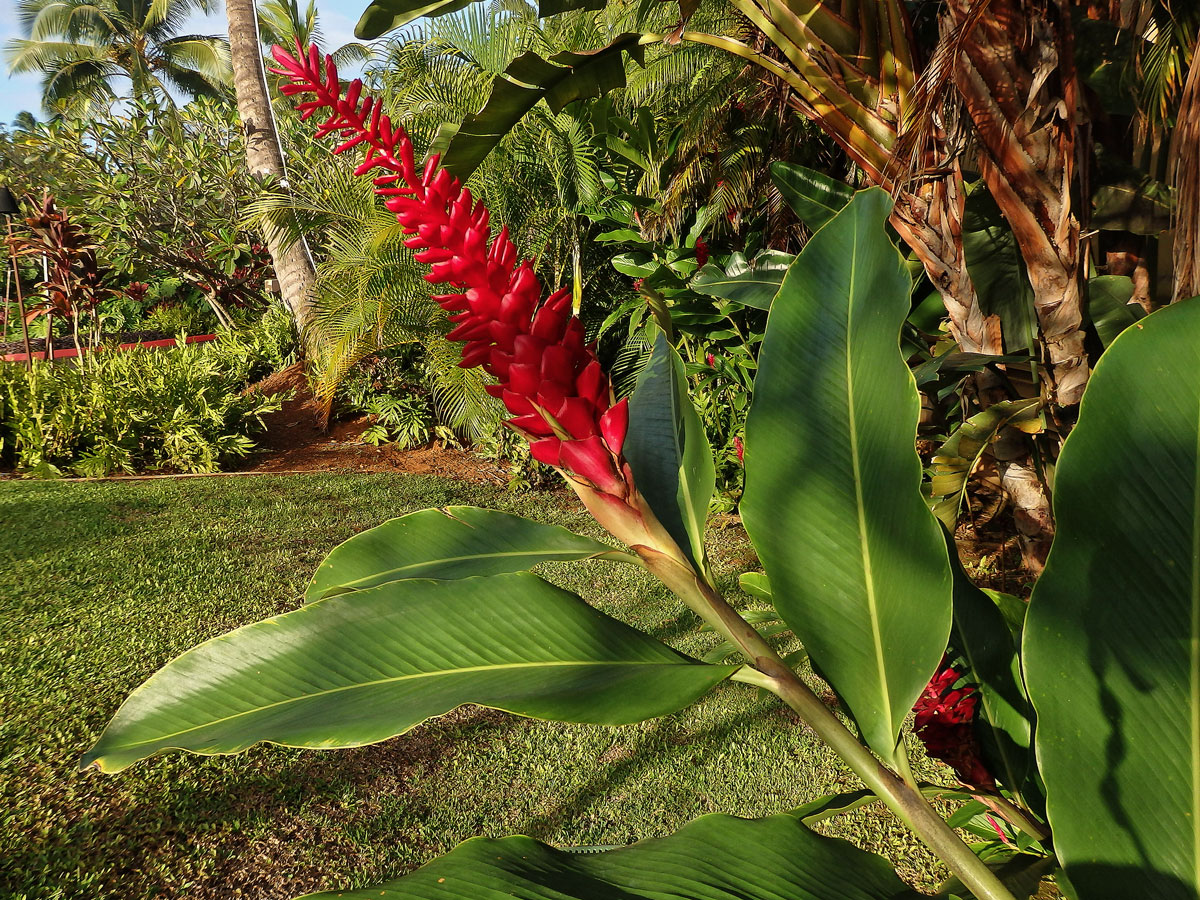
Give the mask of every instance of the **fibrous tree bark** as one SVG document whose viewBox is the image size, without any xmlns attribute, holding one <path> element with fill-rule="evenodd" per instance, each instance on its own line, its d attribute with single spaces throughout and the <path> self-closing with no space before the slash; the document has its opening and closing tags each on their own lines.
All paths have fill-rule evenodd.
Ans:
<svg viewBox="0 0 1200 900">
<path fill-rule="evenodd" d="M 1013 230 L 1033 288 L 1034 302 L 1051 383 L 1050 399 L 1062 407 L 1078 404 L 1089 374 L 1082 329 L 1084 260 L 1079 217 L 1071 199 L 1077 176 L 1078 86 L 1075 72 L 1069 11 L 1057 0 L 951 0 L 942 8 L 950 29 L 960 29 L 959 54 L 954 77 L 979 147 L 982 173 L 988 187 Z"/>
<path fill-rule="evenodd" d="M 227 0 L 226 5 L 237 105 L 245 133 L 248 170 L 255 177 L 285 182 L 285 166 L 272 116 L 258 38 L 254 0 Z M 264 236 L 280 286 L 282 298 L 292 313 L 298 330 L 303 335 L 312 326 L 314 314 L 313 294 L 315 283 L 315 271 L 301 242 L 287 243 L 277 229 L 266 228 Z"/>
</svg>

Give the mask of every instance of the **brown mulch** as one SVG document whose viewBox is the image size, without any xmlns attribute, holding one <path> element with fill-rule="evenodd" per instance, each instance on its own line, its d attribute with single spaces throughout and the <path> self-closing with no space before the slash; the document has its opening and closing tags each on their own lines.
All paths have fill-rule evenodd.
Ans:
<svg viewBox="0 0 1200 900">
<path fill-rule="evenodd" d="M 505 485 L 507 480 L 502 467 L 473 453 L 446 446 L 439 441 L 423 447 L 402 450 L 390 445 L 375 447 L 361 441 L 361 435 L 371 423 L 367 415 L 343 421 L 334 420 L 327 429 L 323 426 L 324 412 L 322 405 L 311 393 L 300 363 L 269 376 L 249 389 L 264 393 L 292 392 L 292 398 L 284 401 L 281 410 L 262 416 L 268 430 L 255 438 L 259 451 L 230 468 L 245 472 L 327 472 L 331 471 L 430 474 L 472 482 Z"/>
</svg>

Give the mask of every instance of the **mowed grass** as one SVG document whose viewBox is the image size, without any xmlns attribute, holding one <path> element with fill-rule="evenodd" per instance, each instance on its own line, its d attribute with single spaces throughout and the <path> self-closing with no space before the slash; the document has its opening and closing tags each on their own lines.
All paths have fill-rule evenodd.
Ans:
<svg viewBox="0 0 1200 900">
<path fill-rule="evenodd" d="M 567 492 L 513 496 L 497 489 L 407 475 L 305 475 L 90 483 L 0 483 L 0 676 L 0 897 L 39 900 L 289 898 L 310 891 L 368 884 L 400 875 L 472 836 L 524 833 L 556 845 L 622 844 L 665 833 L 706 812 L 757 816 L 785 810 L 822 794 L 859 788 L 855 777 L 776 701 L 743 684 L 724 685 L 693 707 L 659 720 L 618 728 L 535 722 L 488 710 L 466 707 L 377 746 L 341 751 L 303 751 L 262 745 L 233 758 L 169 753 L 112 776 L 76 771 L 76 762 L 129 692 L 170 659 L 209 637 L 297 607 L 308 576 L 328 551 L 359 530 L 419 508 L 459 504 L 490 506 L 600 536 Z M 703 654 L 716 640 L 641 570 L 611 562 L 546 567 L 543 576 L 685 652 Z M 878 804 L 821 826 L 896 861 L 909 881 L 929 887 L 941 873 L 930 857 Z M 712 533 L 712 552 L 724 586 L 746 607 L 757 604 L 736 592 L 736 574 L 754 565 L 753 553 L 739 528 Z"/>
</svg>

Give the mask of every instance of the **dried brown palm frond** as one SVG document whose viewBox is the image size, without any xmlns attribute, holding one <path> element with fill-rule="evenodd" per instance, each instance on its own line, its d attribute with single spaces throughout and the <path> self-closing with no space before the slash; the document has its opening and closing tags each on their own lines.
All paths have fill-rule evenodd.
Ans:
<svg viewBox="0 0 1200 900">
<path fill-rule="evenodd" d="M 947 165 L 962 155 L 970 142 L 970 131 L 963 113 L 963 101 L 955 86 L 955 73 L 965 50 L 965 46 L 989 7 L 991 0 L 972 0 L 956 10 L 956 4 L 948 4 L 940 19 L 939 40 L 909 94 L 893 156 L 893 195 L 908 189 L 915 183 L 930 176 L 944 174 Z"/>
</svg>

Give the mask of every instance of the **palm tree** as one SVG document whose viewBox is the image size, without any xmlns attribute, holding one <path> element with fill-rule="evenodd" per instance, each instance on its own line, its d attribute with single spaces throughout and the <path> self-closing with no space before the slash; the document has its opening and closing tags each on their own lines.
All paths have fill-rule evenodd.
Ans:
<svg viewBox="0 0 1200 900">
<path fill-rule="evenodd" d="M 260 42 L 266 47 L 278 44 L 285 47 L 293 47 L 298 40 L 303 47 L 315 43 L 323 47 L 325 40 L 319 23 L 315 0 L 310 0 L 302 11 L 299 0 L 265 0 L 257 5 Z M 371 49 L 367 44 L 350 42 L 329 52 L 339 67 L 367 62 L 371 56 Z"/>
<path fill-rule="evenodd" d="M 252 176 L 275 181 L 286 189 L 286 171 L 268 94 L 257 24 L 257 17 L 254 0 L 229 0 L 226 4 L 235 90 L 239 114 L 246 137 L 247 167 Z M 285 304 L 289 307 L 302 339 L 312 320 L 312 301 L 315 271 L 302 242 L 287 242 L 278 228 L 266 228 L 264 235 Z"/>
<path fill-rule="evenodd" d="M 26 37 L 8 41 L 4 49 L 10 73 L 42 72 L 42 103 L 47 112 L 84 115 L 93 104 L 110 102 L 119 96 L 113 85 L 121 79 L 130 79 L 130 94 L 140 101 L 173 104 L 169 88 L 191 97 L 227 95 L 231 77 L 228 42 L 220 36 L 177 34 L 192 11 L 209 12 L 214 0 L 19 0 L 19 15 Z"/>
</svg>

